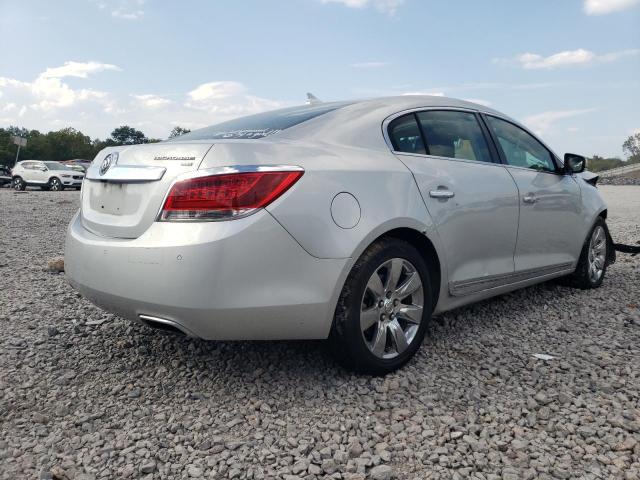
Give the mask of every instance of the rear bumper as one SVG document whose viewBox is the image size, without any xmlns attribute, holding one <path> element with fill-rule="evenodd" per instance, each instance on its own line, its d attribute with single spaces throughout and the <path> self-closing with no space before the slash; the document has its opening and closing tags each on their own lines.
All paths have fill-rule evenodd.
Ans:
<svg viewBox="0 0 640 480">
<path fill-rule="evenodd" d="M 229 340 L 314 339 L 327 337 L 333 315 L 335 292 L 346 265 L 347 259 L 318 259 L 307 254 L 268 212 L 262 211 L 247 218 L 225 222 L 195 223 L 154 223 L 141 237 L 132 240 L 108 239 L 93 234 L 82 227 L 78 214 L 74 217 L 67 231 L 65 254 L 65 271 L 70 284 L 91 301 L 108 311 L 139 322 L 141 315 L 166 319 L 177 324 L 186 332 L 205 339 Z"/>
</svg>

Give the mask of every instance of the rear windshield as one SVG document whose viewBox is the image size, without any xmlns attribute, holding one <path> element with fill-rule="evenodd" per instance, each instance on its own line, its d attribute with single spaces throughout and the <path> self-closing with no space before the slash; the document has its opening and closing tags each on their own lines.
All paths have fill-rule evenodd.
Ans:
<svg viewBox="0 0 640 480">
<path fill-rule="evenodd" d="M 350 104 L 346 102 L 335 102 L 312 105 L 306 105 L 280 109 L 239 118 L 200 129 L 169 140 L 170 141 L 184 141 L 218 139 L 259 139 L 286 129 L 324 114 L 341 108 Z"/>
</svg>

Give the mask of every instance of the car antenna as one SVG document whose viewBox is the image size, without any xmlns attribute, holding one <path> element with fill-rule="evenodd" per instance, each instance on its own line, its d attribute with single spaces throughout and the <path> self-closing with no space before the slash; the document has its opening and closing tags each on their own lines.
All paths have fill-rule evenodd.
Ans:
<svg viewBox="0 0 640 480">
<path fill-rule="evenodd" d="M 322 103 L 322 101 L 316 97 L 316 96 L 309 92 L 305 95 L 307 95 L 307 99 L 306 103 L 309 105 L 312 105 Z"/>
</svg>

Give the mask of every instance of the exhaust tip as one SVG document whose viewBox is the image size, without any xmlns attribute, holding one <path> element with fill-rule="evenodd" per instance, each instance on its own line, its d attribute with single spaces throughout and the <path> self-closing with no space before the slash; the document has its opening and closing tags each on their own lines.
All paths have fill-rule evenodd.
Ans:
<svg viewBox="0 0 640 480">
<path fill-rule="evenodd" d="M 158 317 L 141 314 L 140 313 L 139 317 L 142 323 L 143 323 L 151 328 L 167 332 L 170 332 L 191 337 L 197 337 L 189 331 L 178 323 L 171 320 Z"/>
</svg>

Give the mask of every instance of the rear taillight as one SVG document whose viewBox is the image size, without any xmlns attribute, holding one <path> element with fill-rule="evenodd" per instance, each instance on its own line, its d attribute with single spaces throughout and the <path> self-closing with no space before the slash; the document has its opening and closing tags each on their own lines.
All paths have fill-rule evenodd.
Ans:
<svg viewBox="0 0 640 480">
<path fill-rule="evenodd" d="M 186 179 L 175 183 L 172 187 L 165 201 L 159 217 L 159 221 L 211 221 L 232 219 L 245 216 L 271 203 L 286 191 L 303 175 L 303 171 L 257 171 L 253 172 L 225 173 Z"/>
</svg>

